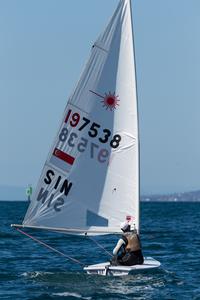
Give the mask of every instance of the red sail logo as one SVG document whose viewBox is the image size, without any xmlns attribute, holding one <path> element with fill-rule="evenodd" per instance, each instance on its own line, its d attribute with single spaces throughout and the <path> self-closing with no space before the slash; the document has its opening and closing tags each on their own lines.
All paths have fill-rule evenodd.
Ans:
<svg viewBox="0 0 200 300">
<path fill-rule="evenodd" d="M 106 110 L 110 109 L 108 110 L 113 111 L 117 108 L 118 105 L 119 107 L 119 103 L 117 103 L 121 100 L 119 100 L 119 96 L 114 94 L 116 93 L 115 92 L 113 93 L 109 92 L 108 94 L 106 93 L 105 92 L 105 96 L 99 94 L 91 90 L 89 91 L 91 92 L 99 97 L 103 99 L 102 101 L 101 99 L 101 101 L 103 105 L 106 109 Z"/>
</svg>

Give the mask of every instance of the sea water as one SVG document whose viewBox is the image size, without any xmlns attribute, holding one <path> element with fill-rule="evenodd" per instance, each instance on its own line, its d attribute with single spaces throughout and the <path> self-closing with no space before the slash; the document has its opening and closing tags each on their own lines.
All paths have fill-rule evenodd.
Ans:
<svg viewBox="0 0 200 300">
<path fill-rule="evenodd" d="M 141 237 L 144 255 L 153 257 L 161 262 L 162 266 L 155 271 L 121 277 L 112 277 L 94 276 L 85 274 L 80 266 L 54 253 L 26 237 L 10 227 L 10 223 L 21 223 L 26 210 L 29 203 L 17 202 L 0 202 L 0 299 L 31 299 L 39 300 L 52 299 L 85 299 L 89 300 L 98 299 L 193 299 L 200 299 L 200 203 L 180 202 L 147 202 L 141 204 Z M 97 246 L 95 242 L 86 237 L 72 237 L 62 234 L 25 230 L 29 233 L 62 252 L 73 257 L 87 265 L 106 261 L 110 259 L 106 252 Z M 117 240 L 117 236 L 94 237 L 96 241 L 105 247 L 107 251 L 111 252 Z"/>
</svg>

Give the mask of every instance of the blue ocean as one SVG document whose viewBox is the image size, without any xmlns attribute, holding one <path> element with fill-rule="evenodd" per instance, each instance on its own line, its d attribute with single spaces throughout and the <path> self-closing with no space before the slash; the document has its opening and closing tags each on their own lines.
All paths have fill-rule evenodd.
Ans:
<svg viewBox="0 0 200 300">
<path fill-rule="evenodd" d="M 1 202 L 0 203 L 0 219 L 1 223 L 0 236 L 0 299 L 5 300 L 27 299 L 31 300 L 70 299 L 85 299 L 89 300 L 102 299 L 149 299 L 200 299 L 200 202 L 141 202 L 141 237 L 144 256 L 151 256 L 160 261 L 162 265 L 159 270 L 121 277 L 113 277 L 93 276 L 85 274 L 80 266 L 49 250 L 16 231 L 14 228 L 10 228 L 10 223 L 21 223 L 27 208 L 28 203 L 24 202 Z M 55 233 L 25 230 L 30 234 L 62 252 L 73 257 L 87 265 L 105 261 L 109 259 L 105 251 L 99 248 L 93 241 L 86 237 L 76 237 Z M 104 246 L 110 252 L 117 241 L 117 236 L 94 237 L 96 241 Z"/>
</svg>

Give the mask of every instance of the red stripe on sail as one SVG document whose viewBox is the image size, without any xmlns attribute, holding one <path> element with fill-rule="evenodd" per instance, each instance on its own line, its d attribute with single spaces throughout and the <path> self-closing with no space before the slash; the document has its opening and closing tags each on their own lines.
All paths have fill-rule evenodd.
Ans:
<svg viewBox="0 0 200 300">
<path fill-rule="evenodd" d="M 73 165 L 75 158 L 64 152 L 56 148 L 55 147 L 53 154 L 53 155 L 62 160 L 71 165 Z"/>
</svg>

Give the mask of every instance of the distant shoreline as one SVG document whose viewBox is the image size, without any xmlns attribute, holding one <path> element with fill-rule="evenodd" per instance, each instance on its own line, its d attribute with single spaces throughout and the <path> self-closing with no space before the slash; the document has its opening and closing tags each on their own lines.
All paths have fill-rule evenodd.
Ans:
<svg viewBox="0 0 200 300">
<path fill-rule="evenodd" d="M 152 195 L 147 194 L 143 194 L 140 198 L 141 202 L 200 202 L 200 190 L 195 190 L 197 191 L 183 192 L 168 193 L 158 194 L 150 194 Z M 28 200 L 26 197 L 25 191 L 25 187 L 18 187 L 0 186 L 0 201 L 15 202 L 28 202 Z M 16 200 L 16 199 L 20 199 L 21 200 Z"/>
<path fill-rule="evenodd" d="M 166 202 L 171 203 L 197 203 L 199 202 L 200 204 L 200 200 L 188 200 L 190 199 L 184 200 L 161 200 L 161 199 L 156 200 L 154 199 L 146 200 L 142 199 L 144 200 L 140 200 L 140 202 L 145 203 L 168 203 Z M 14 203 L 18 202 L 22 202 L 29 203 L 29 201 L 27 200 L 0 200 L 0 202 L 10 202 L 10 203 L 14 202 Z"/>
</svg>

